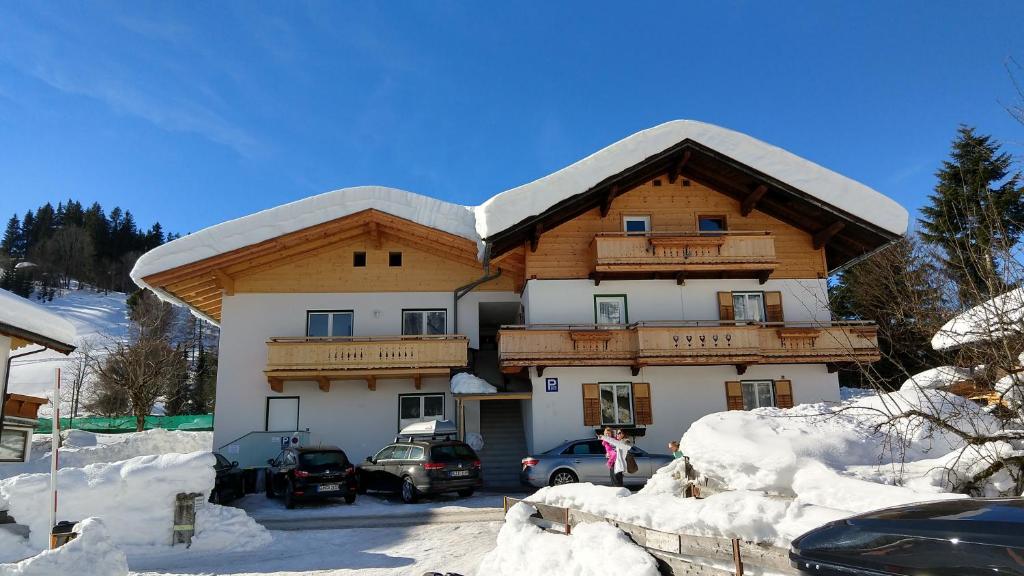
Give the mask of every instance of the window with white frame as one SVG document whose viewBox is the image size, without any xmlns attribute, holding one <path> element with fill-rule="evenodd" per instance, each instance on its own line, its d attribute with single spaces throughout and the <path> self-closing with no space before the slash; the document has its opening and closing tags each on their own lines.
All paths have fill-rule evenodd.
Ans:
<svg viewBox="0 0 1024 576">
<path fill-rule="evenodd" d="M 599 387 L 600 393 L 602 425 L 632 425 L 634 421 L 633 416 L 632 387 L 631 383 L 601 383 Z"/>
<path fill-rule="evenodd" d="M 646 215 L 636 215 L 634 216 L 623 216 L 623 230 L 628 234 L 643 234 L 651 231 L 650 220 L 650 216 Z"/>
<path fill-rule="evenodd" d="M 628 323 L 627 305 L 626 295 L 595 295 L 595 324 L 624 324 Z"/>
<path fill-rule="evenodd" d="M 762 407 L 775 407 L 774 383 L 770 380 L 762 381 L 741 381 L 744 409 L 749 410 Z"/>
<path fill-rule="evenodd" d="M 760 322 L 764 321 L 765 316 L 764 311 L 764 297 L 762 292 L 732 292 L 734 315 L 735 321 Z"/>
<path fill-rule="evenodd" d="M 441 335 L 446 334 L 446 310 L 441 309 L 437 310 L 403 310 L 403 316 L 402 335 Z"/>
<path fill-rule="evenodd" d="M 307 314 L 307 324 L 306 335 L 309 337 L 344 337 L 353 335 L 353 311 L 309 311 Z"/>
</svg>

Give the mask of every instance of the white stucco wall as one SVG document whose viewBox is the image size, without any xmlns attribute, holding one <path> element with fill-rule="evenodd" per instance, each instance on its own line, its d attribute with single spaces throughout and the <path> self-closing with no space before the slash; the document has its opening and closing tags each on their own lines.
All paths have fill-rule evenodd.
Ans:
<svg viewBox="0 0 1024 576">
<path fill-rule="evenodd" d="M 237 294 L 223 299 L 215 422 L 214 445 L 218 447 L 251 431 L 265 430 L 266 397 L 279 395 L 270 390 L 263 371 L 266 365 L 266 340 L 276 336 L 301 336 L 305 334 L 306 311 L 311 310 L 353 310 L 355 335 L 401 335 L 401 310 L 413 308 L 442 308 L 448 311 L 449 332 L 453 331 L 452 292 L 418 292 L 413 293 L 379 293 Z M 311 441 L 337 444 L 348 451 L 354 451 L 350 456 L 362 458 L 364 450 L 371 450 L 390 440 L 397 431 L 398 393 L 445 392 L 447 397 L 446 416 L 454 421 L 456 415 L 447 378 L 424 379 L 421 390 L 415 390 L 411 380 L 378 380 L 376 392 L 368 390 L 364 381 L 334 381 L 329 393 L 321 392 L 312 382 L 285 382 L 283 396 L 300 396 L 300 428 L 310 428 Z M 516 294 L 503 292 L 472 292 L 459 301 L 459 333 L 469 336 L 471 348 L 478 344 L 478 304 L 482 301 L 518 301 Z"/>
<path fill-rule="evenodd" d="M 743 376 L 738 376 L 733 366 L 681 367 L 645 367 L 634 378 L 628 368 L 607 367 L 581 368 L 547 368 L 540 379 L 532 369 L 534 395 L 531 410 L 531 425 L 527 432 L 531 451 L 547 450 L 565 440 L 589 437 L 594 428 L 583 424 L 582 399 L 582 384 L 608 382 L 647 382 L 651 384 L 653 423 L 646 427 L 646 436 L 637 439 L 637 446 L 653 452 L 666 453 L 666 444 L 671 440 L 678 440 L 692 423 L 705 415 L 726 410 L 725 381 L 737 380 L 791 379 L 795 404 L 839 400 L 838 374 L 828 374 L 824 365 L 812 365 L 752 365 Z M 553 376 L 559 379 L 559 392 L 546 392 L 544 380 Z"/>
<path fill-rule="evenodd" d="M 677 285 L 674 280 L 642 280 L 602 281 L 597 287 L 592 280 L 529 280 L 522 298 L 528 323 L 594 323 L 594 295 L 626 294 L 628 321 L 715 320 L 719 318 L 717 291 L 782 291 L 784 316 L 787 321 L 828 320 L 830 316 L 827 302 L 827 281 L 823 279 L 793 280 L 770 280 L 761 285 L 754 279 L 732 279 L 728 280 L 687 280 L 684 285 Z"/>
</svg>

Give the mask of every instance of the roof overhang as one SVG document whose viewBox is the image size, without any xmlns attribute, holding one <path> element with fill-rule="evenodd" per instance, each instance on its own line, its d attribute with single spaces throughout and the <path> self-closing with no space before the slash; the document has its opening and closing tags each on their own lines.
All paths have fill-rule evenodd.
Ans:
<svg viewBox="0 0 1024 576">
<path fill-rule="evenodd" d="M 814 196 L 774 177 L 742 163 L 692 139 L 684 140 L 618 173 L 606 178 L 590 188 L 557 203 L 539 214 L 529 217 L 486 238 L 491 248 L 491 257 L 497 257 L 535 239 L 541 234 L 588 211 L 611 202 L 614 198 L 663 175 L 667 175 L 673 181 L 677 178 L 689 179 L 707 186 L 740 202 L 744 211 L 755 209 L 812 234 L 815 244 L 825 248 L 831 271 L 835 271 L 897 240 L 902 236 L 829 204 Z"/>
<path fill-rule="evenodd" d="M 7 336 L 12 338 L 12 349 L 20 348 L 29 344 L 36 344 L 56 351 L 66 355 L 69 354 L 75 350 L 75 346 L 61 342 L 56 340 L 22 328 L 6 323 L 0 322 L 0 334 Z"/>
</svg>

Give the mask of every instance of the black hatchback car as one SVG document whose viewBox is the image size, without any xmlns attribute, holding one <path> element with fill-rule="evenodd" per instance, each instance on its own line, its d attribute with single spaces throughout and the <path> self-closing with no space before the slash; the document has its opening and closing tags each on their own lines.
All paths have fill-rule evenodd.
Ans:
<svg viewBox="0 0 1024 576">
<path fill-rule="evenodd" d="M 328 446 L 294 447 L 283 450 L 276 458 L 268 460 L 265 479 L 267 498 L 282 497 L 287 508 L 293 508 L 297 501 L 335 497 L 343 497 L 349 505 L 356 500 L 357 478 L 354 467 L 340 448 Z"/>
<path fill-rule="evenodd" d="M 461 497 L 470 497 L 482 484 L 482 469 L 480 459 L 469 445 L 460 441 L 445 439 L 409 439 L 389 444 L 359 466 L 359 482 L 361 491 L 372 490 L 399 493 L 405 503 L 414 503 L 422 495 L 431 495 L 456 491 Z"/>
<path fill-rule="evenodd" d="M 852 576 L 925 575 L 934 576 L 1009 575 L 1024 576 L 1024 498 L 975 499 L 965 498 L 895 507 L 868 513 L 829 523 L 793 540 L 790 552 L 791 563 L 801 574 L 820 576 Z"/>
<path fill-rule="evenodd" d="M 230 461 L 220 453 L 214 451 L 215 461 L 214 469 L 216 474 L 214 487 L 209 497 L 210 502 L 218 504 L 225 504 L 244 495 L 244 482 L 242 470 L 238 468 L 238 463 Z"/>
</svg>

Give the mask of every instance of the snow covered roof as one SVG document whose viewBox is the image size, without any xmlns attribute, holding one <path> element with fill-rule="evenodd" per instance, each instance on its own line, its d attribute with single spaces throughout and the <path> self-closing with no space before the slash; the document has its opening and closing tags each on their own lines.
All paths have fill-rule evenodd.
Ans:
<svg viewBox="0 0 1024 576">
<path fill-rule="evenodd" d="M 694 120 L 675 120 L 641 131 L 615 143 L 561 170 L 530 183 L 500 193 L 476 208 L 476 225 L 479 236 L 487 238 L 510 227 L 531 216 L 536 216 L 558 203 L 593 187 L 605 179 L 623 171 L 685 140 L 692 140 L 798 189 L 830 205 L 897 235 L 906 233 L 909 217 L 908 211 L 893 200 L 866 186 L 780 148 L 739 132 Z"/>
<path fill-rule="evenodd" d="M 1024 287 L 1014 289 L 967 310 L 946 322 L 932 338 L 931 343 L 933 349 L 941 351 L 972 343 L 998 339 L 1014 333 L 1020 333 L 1024 327 Z"/>
<path fill-rule="evenodd" d="M 76 330 L 70 322 L 48 311 L 41 306 L 6 290 L 0 290 L 0 334 L 4 334 L 61 351 L 67 353 L 73 350 Z"/>
<path fill-rule="evenodd" d="M 336 190 L 275 207 L 215 225 L 160 246 L 142 255 L 131 272 L 131 277 L 136 283 L 145 286 L 142 277 L 194 262 L 370 209 L 374 209 L 433 228 L 478 242 L 473 213 L 470 208 L 398 189 L 378 186 L 363 186 Z"/>
<path fill-rule="evenodd" d="M 900 390 L 905 391 L 912 390 L 916 388 L 929 389 L 943 389 L 951 386 L 959 382 L 970 379 L 972 375 L 971 369 L 951 366 L 940 366 L 940 367 L 929 369 L 913 375 L 902 383 Z"/>
</svg>

